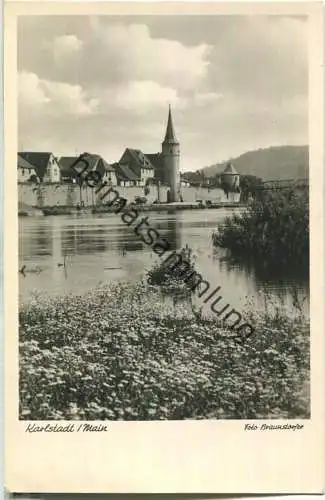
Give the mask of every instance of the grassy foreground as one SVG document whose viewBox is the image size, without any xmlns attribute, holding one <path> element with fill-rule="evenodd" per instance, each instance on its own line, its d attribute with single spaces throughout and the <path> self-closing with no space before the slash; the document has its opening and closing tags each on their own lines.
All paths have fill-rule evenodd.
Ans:
<svg viewBox="0 0 325 500">
<path fill-rule="evenodd" d="M 20 418 L 31 420 L 75 419 L 90 420 L 102 419 L 115 420 L 216 418 L 221 419 L 262 418 L 307 418 L 309 414 L 309 324 L 301 317 L 291 319 L 279 313 L 273 316 L 254 316 L 256 333 L 242 345 L 230 338 L 230 332 L 213 322 L 195 317 L 186 303 L 173 304 L 162 302 L 157 288 L 141 283 L 136 285 L 116 284 L 101 288 L 82 296 L 71 296 L 57 299 L 37 297 L 27 305 L 21 306 L 19 339 L 20 359 Z"/>
</svg>

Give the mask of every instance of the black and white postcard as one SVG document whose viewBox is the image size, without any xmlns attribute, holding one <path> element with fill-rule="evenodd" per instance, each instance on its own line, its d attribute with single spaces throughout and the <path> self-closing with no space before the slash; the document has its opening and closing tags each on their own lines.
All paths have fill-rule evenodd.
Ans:
<svg viewBox="0 0 325 500">
<path fill-rule="evenodd" d="M 11 492 L 184 493 L 320 493 L 324 487 L 322 449 L 324 407 L 323 274 L 323 166 L 322 8 L 320 3 L 92 3 L 23 2 L 5 4 L 5 153 L 4 157 L 6 448 L 6 486 Z"/>
</svg>

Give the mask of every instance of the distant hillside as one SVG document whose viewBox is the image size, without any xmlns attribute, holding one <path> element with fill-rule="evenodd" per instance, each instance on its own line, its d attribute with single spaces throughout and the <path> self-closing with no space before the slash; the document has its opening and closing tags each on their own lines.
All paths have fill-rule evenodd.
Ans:
<svg viewBox="0 0 325 500">
<path fill-rule="evenodd" d="M 247 152 L 234 159 L 230 159 L 239 174 L 245 174 L 254 175 L 260 177 L 264 180 L 289 179 L 294 178 L 304 178 L 308 177 L 309 154 L 308 146 L 279 146 Z M 226 162 L 204 167 L 203 169 L 205 176 L 212 177 L 222 172 L 225 167 Z"/>
</svg>

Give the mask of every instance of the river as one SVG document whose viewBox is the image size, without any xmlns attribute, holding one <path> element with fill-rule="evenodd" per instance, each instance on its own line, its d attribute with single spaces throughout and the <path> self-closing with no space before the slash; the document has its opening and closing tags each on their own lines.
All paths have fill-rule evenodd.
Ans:
<svg viewBox="0 0 325 500">
<path fill-rule="evenodd" d="M 110 214 L 86 215 L 42 217 L 19 217 L 19 267 L 25 265 L 27 271 L 25 275 L 20 274 L 19 294 L 21 302 L 29 300 L 34 291 L 55 295 L 63 295 L 71 292 L 80 294 L 98 285 L 117 280 L 137 281 L 154 261 L 159 261 L 159 257 L 121 219 L 120 215 Z M 255 308 L 263 310 L 273 298 L 294 311 L 293 304 L 297 297 L 304 310 L 308 315 L 308 300 L 303 299 L 309 295 L 307 280 L 294 275 L 289 276 L 276 276 L 276 269 L 267 272 L 232 262 L 225 252 L 213 247 L 211 236 L 217 224 L 237 209 L 223 209 L 189 210 L 176 212 L 148 213 L 148 223 L 157 230 L 162 237 L 166 238 L 173 249 L 178 249 L 188 244 L 196 256 L 196 267 L 203 277 L 209 281 L 211 287 L 220 286 L 223 297 L 232 307 L 242 311 L 249 300 Z M 39 266 L 40 272 L 27 272 Z M 65 269 L 62 265 L 66 255 L 66 264 Z"/>
</svg>

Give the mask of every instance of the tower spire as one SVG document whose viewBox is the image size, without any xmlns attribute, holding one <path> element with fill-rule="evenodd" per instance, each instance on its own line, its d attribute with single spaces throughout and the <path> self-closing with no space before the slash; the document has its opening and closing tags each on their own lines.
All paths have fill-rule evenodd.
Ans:
<svg viewBox="0 0 325 500">
<path fill-rule="evenodd" d="M 174 144 L 178 144 L 174 130 L 173 122 L 172 119 L 171 106 L 169 103 L 169 108 L 168 119 L 164 143 Z"/>
<path fill-rule="evenodd" d="M 168 119 L 165 138 L 162 144 L 162 155 L 164 167 L 164 182 L 170 186 L 169 195 L 169 202 L 175 202 L 179 201 L 180 178 L 179 169 L 180 149 L 180 145 L 176 138 L 173 125 L 171 109 L 171 106 L 169 105 Z"/>
</svg>

